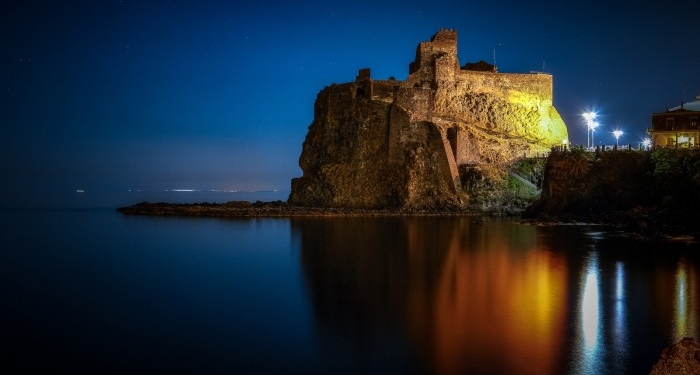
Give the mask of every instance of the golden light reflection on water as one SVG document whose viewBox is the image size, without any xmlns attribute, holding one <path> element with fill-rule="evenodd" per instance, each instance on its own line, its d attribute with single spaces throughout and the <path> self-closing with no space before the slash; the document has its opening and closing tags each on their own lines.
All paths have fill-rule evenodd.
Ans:
<svg viewBox="0 0 700 375">
<path fill-rule="evenodd" d="M 700 337 L 700 292 L 697 260 L 681 255 L 674 263 L 665 265 L 654 270 L 651 281 L 651 294 L 654 300 L 653 309 L 653 322 L 658 329 L 668 331 L 667 344 L 674 343 L 685 337 Z"/>
<path fill-rule="evenodd" d="M 438 374 L 453 374 L 487 370 L 491 373 L 545 374 L 554 372 L 556 359 L 565 346 L 566 284 L 567 276 L 565 261 L 562 257 L 536 248 L 534 241 L 517 251 L 513 252 L 512 236 L 485 233 L 489 246 L 477 249 L 468 248 L 456 235 L 451 243 L 438 279 L 434 310 L 435 327 L 433 359 Z M 483 368 L 469 368 L 469 364 L 480 364 Z M 518 353 L 503 357 L 502 353 Z"/>
</svg>

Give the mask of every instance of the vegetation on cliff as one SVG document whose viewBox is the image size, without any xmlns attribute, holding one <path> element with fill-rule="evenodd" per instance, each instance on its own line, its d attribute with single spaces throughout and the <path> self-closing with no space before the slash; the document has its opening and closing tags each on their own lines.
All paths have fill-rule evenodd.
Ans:
<svg viewBox="0 0 700 375">
<path fill-rule="evenodd" d="M 550 220 L 570 220 L 591 221 L 625 226 L 632 231 L 647 235 L 677 235 L 693 233 L 697 236 L 700 220 L 700 149 L 674 149 L 664 148 L 651 151 L 639 151 L 621 150 L 588 152 L 577 148 L 567 151 L 553 151 L 547 161 L 542 193 L 539 199 L 525 210 L 523 217 Z"/>
<path fill-rule="evenodd" d="M 490 164 L 460 165 L 461 183 L 465 191 L 469 193 L 469 202 L 468 207 L 474 212 L 487 212 L 503 214 L 518 214 L 539 198 L 547 158 L 523 158 L 506 165 Z"/>
</svg>

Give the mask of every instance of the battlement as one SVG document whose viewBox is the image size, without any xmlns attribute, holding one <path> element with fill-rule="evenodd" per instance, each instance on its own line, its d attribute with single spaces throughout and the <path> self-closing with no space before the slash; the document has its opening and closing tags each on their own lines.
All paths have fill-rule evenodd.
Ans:
<svg viewBox="0 0 700 375">
<path fill-rule="evenodd" d="M 420 86 L 429 87 L 434 87 L 437 80 L 436 75 L 437 65 L 443 65 L 443 69 L 446 68 L 448 75 L 454 75 L 459 69 L 459 63 L 457 57 L 457 31 L 450 29 L 441 29 L 427 42 L 420 42 L 417 48 L 415 60 L 409 64 L 409 74 L 419 73 L 418 81 Z"/>
<path fill-rule="evenodd" d="M 456 45 L 457 39 L 457 31 L 454 29 L 447 29 L 441 28 L 437 33 L 433 35 L 430 41 L 433 42 L 454 42 Z"/>
</svg>

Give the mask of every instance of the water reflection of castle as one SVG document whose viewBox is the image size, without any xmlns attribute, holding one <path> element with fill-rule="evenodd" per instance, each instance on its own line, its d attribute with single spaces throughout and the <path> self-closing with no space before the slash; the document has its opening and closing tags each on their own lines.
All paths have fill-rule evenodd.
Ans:
<svg viewBox="0 0 700 375">
<path fill-rule="evenodd" d="M 580 238 L 572 237 L 575 232 L 515 224 L 505 219 L 493 219 L 482 226 L 467 218 L 416 218 L 354 218 L 326 220 L 298 219 L 293 221 L 294 230 L 300 237 L 302 262 L 321 331 L 336 341 L 342 336 L 354 343 L 374 343 L 390 331 L 408 340 L 412 357 L 418 357 L 426 372 L 445 374 L 472 372 L 535 374 L 571 373 L 590 374 L 600 372 L 605 363 L 603 356 L 616 358 L 622 367 L 632 353 L 631 345 L 644 339 L 637 326 L 654 324 L 678 337 L 698 334 L 698 290 L 697 263 L 691 260 L 667 260 L 662 268 L 656 259 L 633 260 L 615 248 L 622 246 L 579 234 Z"/>
</svg>

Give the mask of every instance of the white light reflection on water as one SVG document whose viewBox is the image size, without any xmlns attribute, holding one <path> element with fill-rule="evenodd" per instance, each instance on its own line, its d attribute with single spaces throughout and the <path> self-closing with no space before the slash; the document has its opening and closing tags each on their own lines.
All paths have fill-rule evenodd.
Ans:
<svg viewBox="0 0 700 375">
<path fill-rule="evenodd" d="M 600 342 L 600 323 L 601 319 L 600 300 L 600 287 L 599 283 L 600 277 L 599 262 L 597 252 L 591 252 L 582 271 L 582 281 L 579 293 L 580 320 L 579 325 L 578 356 L 577 365 L 573 372 L 576 374 L 597 374 L 601 372 L 600 366 L 602 362 L 599 357 L 602 353 Z"/>
<path fill-rule="evenodd" d="M 681 260 L 678 265 L 678 270 L 676 274 L 676 289 L 674 305 L 675 305 L 675 318 L 674 335 L 677 337 L 681 336 L 686 332 L 687 326 L 687 289 L 688 285 L 687 280 L 687 273 L 685 263 Z"/>
<path fill-rule="evenodd" d="M 615 271 L 615 293 L 614 316 L 614 325 L 612 328 L 612 349 L 618 359 L 617 363 L 620 364 L 622 359 L 628 357 L 628 327 L 626 306 L 625 289 L 626 280 L 624 263 L 617 261 Z"/>
<path fill-rule="evenodd" d="M 597 347 L 598 341 L 600 317 L 599 276 L 597 254 L 593 254 L 590 260 L 586 272 L 586 278 L 582 296 L 581 309 L 581 318 L 585 347 L 589 352 Z"/>
<path fill-rule="evenodd" d="M 674 336 L 671 341 L 676 341 L 684 337 L 697 337 L 698 333 L 698 313 L 696 309 L 697 304 L 694 297 L 696 294 L 694 290 L 696 283 L 696 275 L 693 268 L 687 266 L 685 259 L 681 259 L 678 263 L 675 279 L 674 312 L 674 324 L 672 328 Z"/>
</svg>

